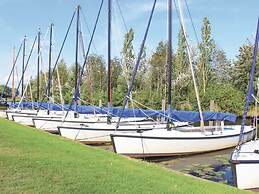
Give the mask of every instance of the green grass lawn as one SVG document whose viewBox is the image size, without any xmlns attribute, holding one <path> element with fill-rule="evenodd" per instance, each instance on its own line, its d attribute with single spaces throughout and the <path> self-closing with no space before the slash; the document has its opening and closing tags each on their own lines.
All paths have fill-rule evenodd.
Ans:
<svg viewBox="0 0 259 194">
<path fill-rule="evenodd" d="M 53 135 L 42 132 L 36 129 L 23 126 L 6 120 L 0 119 L 0 193 L 156 193 L 196 193 L 200 194 L 205 193 L 211 194 L 212 193 L 247 193 L 229 186 L 217 183 L 207 181 L 187 176 L 177 172 L 173 172 L 156 165 L 120 156 L 100 149 L 87 146 Z"/>
</svg>

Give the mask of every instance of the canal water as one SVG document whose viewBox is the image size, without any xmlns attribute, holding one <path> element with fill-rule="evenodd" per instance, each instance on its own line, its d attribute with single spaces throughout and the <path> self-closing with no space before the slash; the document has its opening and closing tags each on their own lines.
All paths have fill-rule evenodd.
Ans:
<svg viewBox="0 0 259 194">
<path fill-rule="evenodd" d="M 217 182 L 221 182 L 229 185 L 233 185 L 232 173 L 229 161 L 230 155 L 233 149 L 233 148 L 229 149 L 224 150 L 207 153 L 191 155 L 187 156 L 169 157 L 154 158 L 150 159 L 145 159 L 145 161 L 155 163 L 169 169 L 175 170 L 201 178 Z M 112 145 L 101 146 L 101 148 L 109 151 L 113 151 Z"/>
<path fill-rule="evenodd" d="M 230 155 L 233 149 L 227 149 L 208 153 L 191 155 L 189 156 L 173 157 L 159 158 L 148 160 L 149 162 L 153 162 L 158 164 L 164 167 L 178 171 L 195 176 L 201 178 L 230 185 L 233 185 L 232 173 L 229 161 Z"/>
</svg>

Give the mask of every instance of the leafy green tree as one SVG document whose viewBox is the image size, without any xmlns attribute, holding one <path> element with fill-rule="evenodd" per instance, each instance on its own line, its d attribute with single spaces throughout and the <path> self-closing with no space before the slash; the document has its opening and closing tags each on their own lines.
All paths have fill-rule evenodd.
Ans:
<svg viewBox="0 0 259 194">
<path fill-rule="evenodd" d="M 247 42 L 240 47 L 238 56 L 237 56 L 235 62 L 234 60 L 234 65 L 232 69 L 232 81 L 234 86 L 241 91 L 246 94 L 250 75 L 250 71 L 252 62 L 253 46 L 250 42 Z M 256 74 L 254 78 L 255 83 L 254 85 L 256 90 L 256 77 L 257 79 L 259 75 L 259 71 L 256 71 Z M 258 70 L 259 68 L 259 62 L 257 59 L 256 69 Z M 257 53 L 257 57 L 259 60 L 259 58 Z"/>
<path fill-rule="evenodd" d="M 202 105 L 203 110 L 208 111 L 209 111 L 210 103 L 211 100 L 214 100 L 218 108 L 218 111 L 234 113 L 238 115 L 241 115 L 243 110 L 245 95 L 240 91 L 228 83 L 229 84 L 216 83 L 218 84 L 211 85 L 207 88 L 206 95 L 201 95 Z"/>
<path fill-rule="evenodd" d="M 12 95 L 12 87 L 11 89 L 8 85 L 5 89 L 5 91 L 2 97 L 4 98 L 8 97 L 9 99 Z M 4 85 L 0 85 L 0 92 L 1 96 L 3 92 L 5 86 Z"/>
<path fill-rule="evenodd" d="M 53 76 L 53 96 L 56 102 L 60 103 L 64 103 L 61 101 L 64 100 L 64 102 L 69 103 L 71 100 L 71 95 L 66 95 L 67 93 L 71 94 L 72 89 L 74 85 L 70 86 L 68 82 L 69 80 L 69 70 L 64 60 L 62 59 L 58 64 Z M 70 76 L 73 77 L 73 75 Z M 59 86 L 60 83 L 60 88 Z M 59 75 L 59 79 L 58 77 Z"/>
<path fill-rule="evenodd" d="M 132 28 L 131 27 L 127 33 L 126 33 L 124 38 L 123 49 L 121 53 L 122 55 L 122 68 L 127 85 L 129 86 L 129 84 L 132 72 L 134 65 L 135 58 L 133 44 L 134 36 L 134 32 Z"/>
<path fill-rule="evenodd" d="M 215 56 L 213 68 L 213 72 L 215 75 L 216 81 L 219 83 L 226 83 L 230 81 L 231 77 L 230 70 L 231 72 L 231 63 L 227 58 L 225 52 L 221 49 L 217 49 L 215 52 Z"/>
<path fill-rule="evenodd" d="M 166 95 L 166 83 L 167 81 L 166 76 L 167 64 L 166 60 L 167 52 L 167 43 L 163 42 L 159 42 L 159 43 L 156 49 L 152 54 L 150 58 L 149 64 L 150 64 L 149 68 L 148 77 L 149 86 L 147 87 L 151 93 L 149 93 L 150 98 L 151 97 L 150 101 L 156 102 L 157 103 L 154 108 L 160 108 L 161 106 L 162 99 L 165 99 Z M 144 93 L 148 94 L 148 92 Z"/>
<path fill-rule="evenodd" d="M 206 16 L 203 20 L 203 25 L 201 29 L 201 41 L 199 45 L 199 55 L 197 67 L 198 73 L 198 78 L 199 84 L 202 89 L 203 94 L 205 94 L 206 90 L 206 86 L 207 87 L 209 82 L 212 77 L 212 63 L 215 51 L 215 42 L 212 37 L 211 32 L 211 26 L 209 21 L 207 17 Z"/>
<path fill-rule="evenodd" d="M 174 86 L 173 98 L 174 106 L 179 109 L 190 109 L 191 106 L 189 100 L 189 96 L 190 90 L 193 90 L 193 84 L 192 84 L 190 68 L 188 62 L 187 50 L 187 46 L 186 42 L 182 28 L 179 30 L 178 37 L 178 46 L 177 48 L 175 57 L 173 61 L 173 88 Z"/>
<path fill-rule="evenodd" d="M 81 87 L 81 96 L 84 101 L 89 103 L 92 104 L 99 104 L 99 101 L 106 102 L 107 98 L 107 91 L 106 93 L 107 85 L 107 74 L 105 66 L 105 62 L 102 56 L 101 56 L 94 54 L 90 56 L 89 57 L 87 63 L 87 69 L 85 73 L 85 75 L 83 79 L 84 80 Z"/>
</svg>

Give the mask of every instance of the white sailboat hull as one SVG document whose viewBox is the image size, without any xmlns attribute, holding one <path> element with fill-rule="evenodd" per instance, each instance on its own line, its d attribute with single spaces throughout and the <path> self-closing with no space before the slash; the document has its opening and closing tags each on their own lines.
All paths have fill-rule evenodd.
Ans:
<svg viewBox="0 0 259 194">
<path fill-rule="evenodd" d="M 33 120 L 32 118 L 34 126 L 39 129 L 53 133 L 58 133 L 58 126 L 64 125 L 69 126 L 79 126 L 83 124 L 81 123 L 92 122 L 98 122 L 99 119 L 97 117 L 89 116 L 89 118 L 72 118 L 72 116 L 68 116 L 65 121 L 63 118 L 35 118 L 34 116 Z"/>
<path fill-rule="evenodd" d="M 234 185 L 241 189 L 246 189 L 259 188 L 259 153 L 255 153 L 255 150 L 259 151 L 259 140 L 255 140 L 257 141 L 252 141 L 245 143 L 242 145 L 240 150 L 236 149 L 235 150 L 232 155 L 230 161 L 232 169 L 233 175 Z"/>
<path fill-rule="evenodd" d="M 37 110 L 17 110 L 13 109 L 15 110 L 6 110 L 7 119 L 9 120 L 13 120 L 13 115 L 32 115 L 36 116 L 37 112 Z"/>
<path fill-rule="evenodd" d="M 120 154 L 127 155 L 134 157 L 149 157 L 160 156 L 183 155 L 192 154 L 212 151 L 224 149 L 236 146 L 238 142 L 239 136 L 239 128 L 235 126 L 234 129 L 221 132 L 214 132 L 214 134 L 211 132 L 205 132 L 205 134 L 200 132 L 188 132 L 188 130 L 185 132 L 173 130 L 172 131 L 162 130 L 157 130 L 149 131 L 141 133 L 117 134 L 112 134 L 111 137 L 114 149 L 115 152 Z M 246 141 L 250 140 L 254 137 L 255 129 L 251 128 L 247 125 L 245 136 Z M 232 128 L 232 126 L 226 126 L 225 129 Z"/>
<path fill-rule="evenodd" d="M 67 118 L 64 120 L 61 118 L 53 118 L 49 119 L 41 118 L 33 118 L 34 125 L 36 128 L 51 132 L 58 133 L 58 126 L 76 127 L 80 127 L 84 126 L 93 125 L 97 123 L 101 123 L 103 124 L 107 123 L 107 117 L 105 116 L 99 117 L 101 116 L 90 115 L 86 115 L 79 118 Z M 143 124 L 142 120 L 146 118 L 126 118 L 121 120 L 123 121 L 121 122 L 129 122 L 134 120 L 136 121 L 140 121 L 139 123 Z M 117 120 L 117 118 L 113 118 L 112 122 L 115 123 Z M 153 123 L 154 122 L 148 121 L 145 122 L 146 124 Z M 184 124 L 189 124 L 185 122 L 184 122 Z"/>
<path fill-rule="evenodd" d="M 36 114 L 38 115 L 34 115 L 18 114 L 13 114 L 12 117 L 15 122 L 25 125 L 30 126 L 34 126 L 33 118 L 42 118 L 46 119 L 55 118 L 61 118 L 67 113 L 63 111 L 50 111 L 48 115 L 47 112 L 47 110 L 41 110 Z"/>
<path fill-rule="evenodd" d="M 32 118 L 36 116 L 34 115 L 21 115 L 15 114 L 13 115 L 12 116 L 13 120 L 18 123 L 29 126 L 33 126 L 33 123 Z"/>
<path fill-rule="evenodd" d="M 60 135 L 62 136 L 70 139 L 79 141 L 83 143 L 90 144 L 106 143 L 111 142 L 111 140 L 110 135 L 117 132 L 124 133 L 134 132 L 138 130 L 147 130 L 158 129 L 162 129 L 166 128 L 166 124 L 161 124 L 157 125 L 153 123 L 153 125 L 147 122 L 141 122 L 136 125 L 136 123 L 132 122 L 128 123 L 126 123 L 123 125 L 118 128 L 120 129 L 115 130 L 116 126 L 116 124 L 97 123 L 93 124 L 89 124 L 82 126 L 77 127 L 73 126 L 72 127 L 64 126 L 60 126 L 58 127 Z"/>
<path fill-rule="evenodd" d="M 0 110 L 0 118 L 7 118 L 6 111 L 4 110 Z"/>
</svg>

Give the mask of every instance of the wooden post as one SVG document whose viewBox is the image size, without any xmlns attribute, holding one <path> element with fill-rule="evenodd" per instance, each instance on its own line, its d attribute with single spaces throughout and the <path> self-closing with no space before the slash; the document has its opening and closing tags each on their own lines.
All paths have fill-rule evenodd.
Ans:
<svg viewBox="0 0 259 194">
<path fill-rule="evenodd" d="M 214 100 L 210 100 L 210 111 L 213 111 L 211 112 L 215 111 L 215 104 Z M 209 121 L 209 126 L 213 126 L 214 124 L 214 122 L 213 121 Z"/>
<path fill-rule="evenodd" d="M 166 103 L 165 99 L 162 99 L 162 111 L 165 112 L 166 110 Z M 166 120 L 164 116 L 162 119 L 164 122 Z"/>
</svg>

